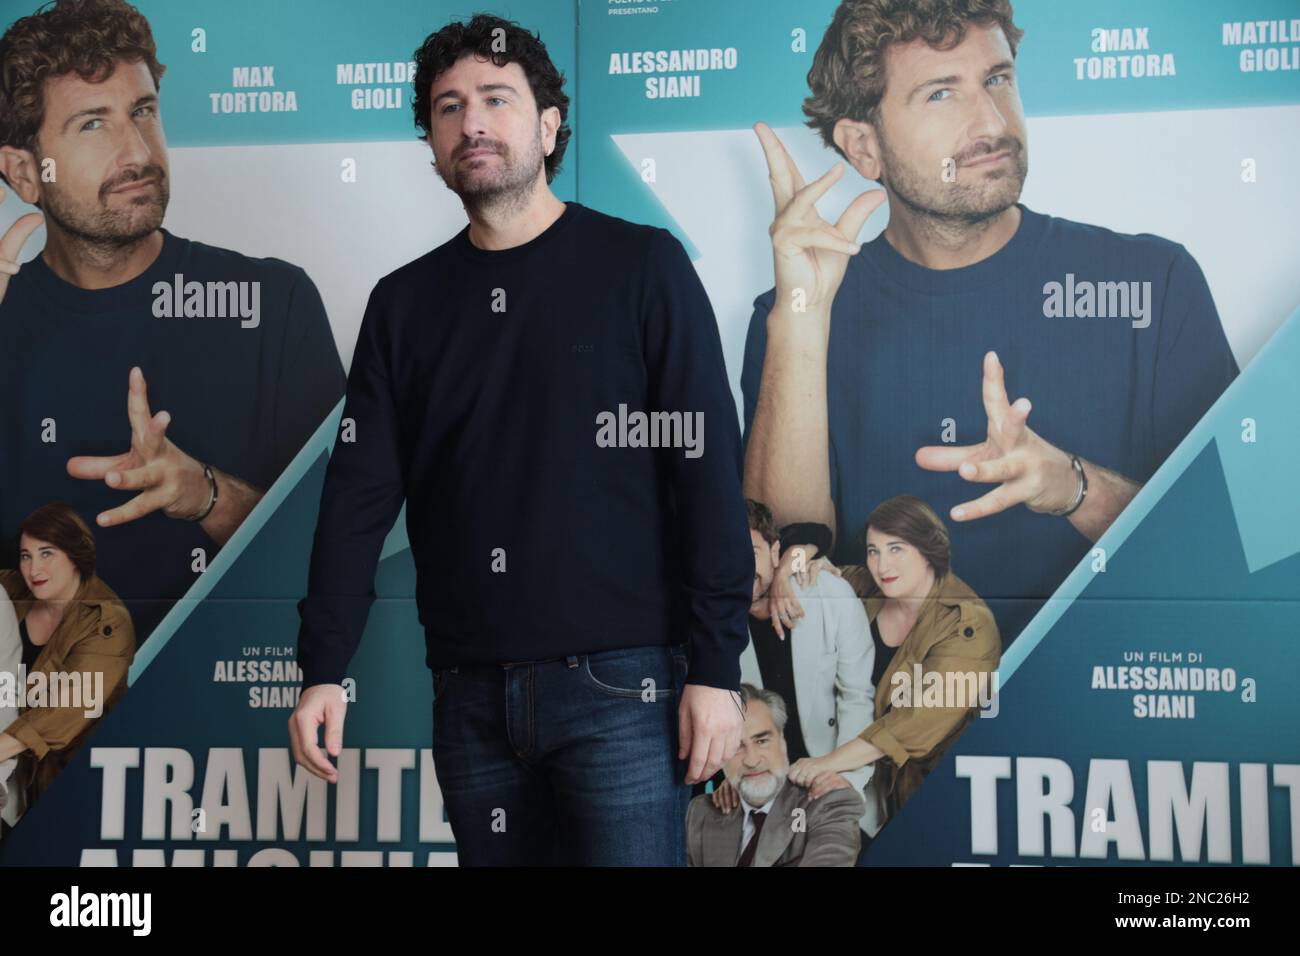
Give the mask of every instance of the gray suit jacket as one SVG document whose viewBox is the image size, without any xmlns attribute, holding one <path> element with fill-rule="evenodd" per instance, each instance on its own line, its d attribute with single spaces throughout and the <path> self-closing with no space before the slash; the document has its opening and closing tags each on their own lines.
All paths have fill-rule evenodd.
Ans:
<svg viewBox="0 0 1300 956">
<path fill-rule="evenodd" d="M 861 734 L 874 720 L 875 689 L 872 679 L 876 651 L 863 605 L 850 583 L 823 570 L 812 587 L 805 592 L 794 575 L 789 581 L 805 612 L 786 639 L 790 641 L 797 710 L 805 744 L 811 757 L 822 757 Z M 763 687 L 752 636 L 740 658 L 742 680 Z M 874 765 L 841 774 L 861 794 L 873 775 Z"/>
<path fill-rule="evenodd" d="M 814 801 L 808 799 L 809 790 L 785 781 L 778 793 L 761 832 L 752 865 L 756 867 L 787 866 L 816 867 L 855 866 L 862 838 L 858 821 L 863 812 L 863 797 L 854 790 L 846 788 L 835 790 Z M 739 856 L 745 815 L 742 807 L 725 815 L 713 806 L 711 795 L 702 794 L 692 799 L 687 816 L 688 861 L 691 866 L 735 867 Z"/>
<path fill-rule="evenodd" d="M 0 670 L 12 674 L 12 680 L 16 686 L 22 658 L 22 644 L 17 618 L 7 591 L 0 586 Z M 16 799 L 17 795 L 9 790 L 17 763 L 17 757 L 0 762 L 0 817 L 11 826 L 15 824 L 21 812 L 21 800 Z M 0 704 L 0 732 L 4 731 L 18 716 L 18 707 Z"/>
</svg>

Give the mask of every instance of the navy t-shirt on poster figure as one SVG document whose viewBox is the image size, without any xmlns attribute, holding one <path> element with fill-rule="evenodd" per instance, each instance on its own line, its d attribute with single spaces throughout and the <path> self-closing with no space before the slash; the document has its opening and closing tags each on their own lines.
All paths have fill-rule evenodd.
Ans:
<svg viewBox="0 0 1300 956">
<path fill-rule="evenodd" d="M 966 481 L 955 472 L 928 472 L 914 462 L 919 447 L 942 444 L 946 419 L 955 422 L 956 445 L 974 445 L 986 439 L 987 420 L 982 401 L 982 356 L 994 349 L 1005 370 L 1009 401 L 1026 396 L 1034 404 L 1027 425 L 1050 444 L 1144 484 L 1239 372 L 1200 267 L 1182 245 L 1151 235 L 1129 235 L 1032 212 L 1024 207 L 1016 235 L 997 253 L 969 267 L 932 270 L 905 259 L 881 234 L 852 258 L 833 304 L 827 368 L 830 478 L 838 525 L 832 559 L 838 564 L 865 564 L 864 525 L 875 506 L 896 494 L 914 494 L 933 506 L 950 531 L 953 569 L 990 605 L 1007 646 L 1092 546 L 1066 519 L 1034 513 L 1022 506 L 977 521 L 955 522 L 948 515 L 953 506 L 979 497 L 997 485 Z M 1054 282 L 1080 296 L 1087 283 L 1150 282 L 1149 326 L 1127 317 L 1047 317 L 1045 286 Z M 758 296 L 748 332 L 742 376 L 746 444 L 757 403 L 766 346 L 766 322 L 776 291 Z"/>
<path fill-rule="evenodd" d="M 68 475 L 65 464 L 73 456 L 117 455 L 128 451 L 132 431 L 127 413 L 128 375 L 133 365 L 143 369 L 151 413 L 166 410 L 172 415 L 166 436 L 186 454 L 266 491 L 343 395 L 344 372 L 318 290 L 302 269 L 277 259 L 259 259 L 176 237 L 165 231 L 161 255 L 144 273 L 129 282 L 104 290 L 85 290 L 61 280 L 38 255 L 13 278 L 0 309 L 1 452 L 4 472 L 0 487 L 0 567 L 17 567 L 18 526 L 31 511 L 54 500 L 70 503 L 95 533 L 99 574 L 130 609 L 138 641 L 142 641 L 195 580 L 193 548 L 203 548 L 209 564 L 219 548 L 197 522 L 168 518 L 159 511 L 117 527 L 99 528 L 95 515 L 129 501 L 137 492 L 112 490 L 101 480 L 81 480 Z M 258 317 L 155 317 L 155 283 L 174 285 L 178 274 L 187 282 L 258 282 Z"/>
</svg>

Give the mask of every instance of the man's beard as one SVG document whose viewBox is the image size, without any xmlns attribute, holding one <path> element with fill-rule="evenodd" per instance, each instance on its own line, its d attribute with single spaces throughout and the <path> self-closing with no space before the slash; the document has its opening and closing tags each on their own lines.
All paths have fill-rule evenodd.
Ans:
<svg viewBox="0 0 1300 956">
<path fill-rule="evenodd" d="M 891 150 L 882 130 L 876 127 L 881 146 L 883 171 L 880 180 L 894 198 L 921 217 L 945 223 L 974 225 L 994 217 L 1014 205 L 1019 199 L 1027 173 L 1027 151 L 1022 141 L 1013 136 L 1004 136 L 989 144 L 980 143 L 954 157 L 956 181 L 944 182 L 940 169 L 927 174 L 909 166 Z M 980 167 L 967 171 L 963 164 L 1005 150 L 1010 153 L 1008 161 L 1000 170 L 986 171 Z"/>
<path fill-rule="evenodd" d="M 486 208 L 521 204 L 531 192 L 544 162 L 544 157 L 539 122 L 536 137 L 531 141 L 527 150 L 516 159 L 516 154 L 503 142 L 487 140 L 468 141 L 460 145 L 451 158 L 449 171 L 444 171 L 440 165 L 436 167 L 445 184 L 467 205 Z M 460 156 L 473 149 L 487 149 L 498 153 L 499 161 L 486 156 L 484 163 L 498 163 L 501 168 L 489 174 L 477 169 L 462 168 Z"/>
<path fill-rule="evenodd" d="M 78 202 L 66 196 L 53 184 L 48 185 L 41 199 L 41 209 L 45 216 L 67 234 L 88 244 L 103 248 L 126 247 L 138 243 L 149 236 L 161 226 L 169 200 L 169 186 L 166 172 L 160 165 L 150 165 L 137 172 L 127 173 L 108 180 L 100 187 L 97 200 L 94 204 Z M 133 182 L 152 178 L 157 184 L 156 192 L 145 192 L 133 197 L 123 206 L 110 208 L 108 198 L 111 191 Z"/>
<path fill-rule="evenodd" d="M 742 776 L 737 786 L 740 796 L 753 807 L 760 807 L 768 801 L 784 783 L 788 768 L 778 772 L 772 769 L 768 771 L 769 776 L 764 778 L 765 783 L 760 785 L 751 784 L 748 779 Z"/>
</svg>

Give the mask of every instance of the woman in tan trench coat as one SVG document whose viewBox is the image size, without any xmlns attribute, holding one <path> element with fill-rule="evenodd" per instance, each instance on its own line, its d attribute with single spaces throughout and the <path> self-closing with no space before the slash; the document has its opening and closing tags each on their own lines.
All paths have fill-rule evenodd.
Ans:
<svg viewBox="0 0 1300 956">
<path fill-rule="evenodd" d="M 992 676 L 1000 661 L 1001 643 L 997 625 L 987 605 L 951 569 L 948 529 L 929 506 L 914 496 L 899 496 L 882 503 L 868 518 L 866 530 L 867 565 L 844 568 L 843 574 L 864 602 L 877 653 L 874 720 L 859 736 L 822 757 L 799 760 L 789 769 L 792 782 L 815 789 L 818 777 L 875 764 L 875 771 L 866 789 L 871 836 L 903 805 L 996 689 Z"/>
<path fill-rule="evenodd" d="M 26 668 L 26 701 L 15 720 L 0 730 L 0 764 L 17 755 L 18 763 L 2 817 L 11 826 L 30 803 L 39 797 L 93 729 L 97 721 L 126 690 L 128 670 L 135 654 L 134 630 L 128 611 L 112 590 L 95 573 L 95 541 L 89 528 L 69 505 L 54 502 L 37 509 L 21 524 L 17 570 L 0 570 L 0 583 L 11 597 L 19 624 Z"/>
</svg>

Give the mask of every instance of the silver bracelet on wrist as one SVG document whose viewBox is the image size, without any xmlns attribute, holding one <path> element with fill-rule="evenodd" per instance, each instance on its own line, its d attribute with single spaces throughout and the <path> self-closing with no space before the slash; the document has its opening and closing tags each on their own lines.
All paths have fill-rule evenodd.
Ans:
<svg viewBox="0 0 1300 956">
<path fill-rule="evenodd" d="M 216 503 L 218 495 L 218 486 L 210 465 L 204 464 L 204 473 L 209 482 L 210 490 L 210 494 L 208 502 L 202 512 L 186 519 L 192 521 L 200 521 L 206 518 L 210 514 Z"/>
<path fill-rule="evenodd" d="M 1058 517 L 1067 517 L 1075 512 L 1082 504 L 1086 496 L 1088 488 L 1087 476 L 1081 461 L 1077 455 L 1071 455 L 1071 466 L 1078 477 L 1078 486 L 1075 497 L 1070 506 L 1063 510 L 1048 513 Z"/>
</svg>

